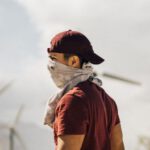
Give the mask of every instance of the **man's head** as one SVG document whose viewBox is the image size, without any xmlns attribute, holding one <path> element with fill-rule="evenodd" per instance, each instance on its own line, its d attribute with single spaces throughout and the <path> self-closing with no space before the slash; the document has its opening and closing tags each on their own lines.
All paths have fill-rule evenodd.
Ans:
<svg viewBox="0 0 150 150">
<path fill-rule="evenodd" d="M 82 68 L 83 63 L 88 63 L 88 61 L 84 60 L 78 56 L 74 54 L 59 53 L 51 52 L 53 53 L 49 53 L 49 58 L 52 60 L 57 61 L 65 65 L 76 68 Z"/>
<path fill-rule="evenodd" d="M 105 60 L 102 58 L 94 53 L 92 46 L 90 42 L 87 38 L 87 37 L 82 34 L 82 33 L 75 31 L 69 30 L 57 34 L 51 41 L 51 48 L 50 46 L 47 50 L 50 58 L 63 64 L 74 67 L 75 68 L 81 68 L 83 63 L 85 62 L 89 62 L 95 64 L 99 64 L 103 62 Z"/>
</svg>

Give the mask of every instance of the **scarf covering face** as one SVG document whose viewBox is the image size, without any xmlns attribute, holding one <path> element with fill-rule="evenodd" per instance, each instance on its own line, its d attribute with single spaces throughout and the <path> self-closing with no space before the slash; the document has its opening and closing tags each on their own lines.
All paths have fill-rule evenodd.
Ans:
<svg viewBox="0 0 150 150">
<path fill-rule="evenodd" d="M 57 104 L 63 95 L 65 94 L 79 83 L 84 81 L 89 80 L 99 86 L 103 85 L 102 84 L 101 80 L 97 78 L 94 77 L 96 77 L 96 73 L 93 70 L 93 68 L 91 64 L 89 63 L 84 63 L 81 69 L 68 66 L 65 65 L 55 61 L 51 61 L 51 59 L 48 64 L 48 69 L 54 82 L 55 82 L 56 86 L 62 89 L 62 90 L 55 95 L 51 97 L 48 101 L 46 105 L 46 108 L 44 116 L 44 125 L 48 125 L 52 127 L 55 119 L 55 109 L 57 105 Z"/>
</svg>

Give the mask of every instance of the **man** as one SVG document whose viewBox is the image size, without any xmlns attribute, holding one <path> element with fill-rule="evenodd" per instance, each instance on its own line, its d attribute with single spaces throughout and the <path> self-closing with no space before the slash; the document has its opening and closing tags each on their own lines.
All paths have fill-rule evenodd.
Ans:
<svg viewBox="0 0 150 150">
<path fill-rule="evenodd" d="M 116 103 L 104 90 L 101 86 L 102 84 L 101 80 L 97 78 L 95 73 L 91 64 L 98 64 L 103 63 L 104 59 L 94 53 L 92 46 L 89 40 L 82 33 L 75 31 L 70 30 L 59 33 L 51 40 L 51 45 L 48 49 L 49 61 L 48 68 L 50 72 L 51 76 L 57 87 L 62 89 L 59 93 L 50 99 L 47 106 L 47 110 L 45 118 L 45 123 L 52 127 L 54 131 L 55 147 L 56 150 L 124 150 L 123 140 L 119 117 Z"/>
</svg>

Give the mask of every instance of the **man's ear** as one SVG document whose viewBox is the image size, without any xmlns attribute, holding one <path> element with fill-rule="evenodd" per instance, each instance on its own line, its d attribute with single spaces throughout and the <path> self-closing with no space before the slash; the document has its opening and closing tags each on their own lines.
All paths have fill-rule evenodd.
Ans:
<svg viewBox="0 0 150 150">
<path fill-rule="evenodd" d="M 74 55 L 75 56 L 70 56 L 68 60 L 68 65 L 75 68 L 80 68 L 80 60 L 78 56 Z"/>
</svg>

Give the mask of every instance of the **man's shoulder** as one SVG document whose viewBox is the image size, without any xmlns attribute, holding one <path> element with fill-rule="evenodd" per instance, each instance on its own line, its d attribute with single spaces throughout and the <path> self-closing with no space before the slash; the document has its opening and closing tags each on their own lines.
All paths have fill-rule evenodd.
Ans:
<svg viewBox="0 0 150 150">
<path fill-rule="evenodd" d="M 87 81 L 81 82 L 74 87 L 74 88 L 68 91 L 65 95 L 66 96 L 72 95 L 72 96 L 82 99 L 87 99 L 93 95 L 99 94 L 102 95 L 104 93 L 106 93 L 104 89 L 103 88 L 98 86 L 94 83 L 90 81 L 86 80 Z"/>
<path fill-rule="evenodd" d="M 75 101 L 77 102 L 78 101 L 82 103 L 82 102 L 86 100 L 88 96 L 87 95 L 87 91 L 88 85 L 87 87 L 87 83 L 86 81 L 81 83 L 80 83 L 70 90 L 65 94 L 64 95 L 60 100 L 60 102 L 61 104 L 66 103 L 71 103 Z"/>
<path fill-rule="evenodd" d="M 62 102 L 60 103 L 66 103 L 76 101 L 82 101 L 82 99 L 85 99 L 86 95 L 86 93 L 84 91 L 77 87 L 74 87 L 73 89 L 69 91 L 62 97 L 60 101 Z"/>
<path fill-rule="evenodd" d="M 86 81 L 82 82 L 77 85 L 72 89 L 67 92 L 61 99 L 60 101 L 61 105 L 63 103 L 71 103 L 75 101 L 79 101 L 79 103 L 88 103 L 88 101 L 93 101 L 93 98 L 99 99 L 103 100 L 102 99 L 108 104 L 109 103 L 112 105 L 114 105 L 115 102 L 113 98 L 108 94 L 107 93 L 102 87 L 99 87 L 93 83 L 89 81 Z"/>
<path fill-rule="evenodd" d="M 86 108 L 85 101 L 86 103 L 85 95 L 83 91 L 82 90 L 74 89 L 72 90 L 71 90 L 64 95 L 59 101 L 57 104 L 56 110 L 59 112 L 60 110 L 67 111 L 71 109 L 72 110 L 81 108 L 84 109 Z"/>
</svg>

